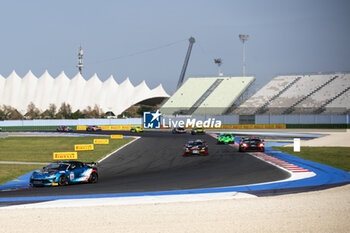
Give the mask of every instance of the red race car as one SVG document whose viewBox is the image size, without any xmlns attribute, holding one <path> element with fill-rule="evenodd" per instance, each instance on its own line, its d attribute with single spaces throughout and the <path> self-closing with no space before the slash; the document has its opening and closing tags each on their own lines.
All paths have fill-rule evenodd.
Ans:
<svg viewBox="0 0 350 233">
<path fill-rule="evenodd" d="M 244 138 L 240 139 L 239 148 L 239 152 L 252 151 L 264 152 L 265 150 L 265 145 L 264 140 L 259 138 L 260 137 L 242 137 Z"/>
</svg>

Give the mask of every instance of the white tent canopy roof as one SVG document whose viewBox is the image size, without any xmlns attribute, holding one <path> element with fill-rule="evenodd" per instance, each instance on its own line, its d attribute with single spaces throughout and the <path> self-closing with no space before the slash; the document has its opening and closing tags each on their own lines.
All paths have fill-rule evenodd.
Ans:
<svg viewBox="0 0 350 233">
<path fill-rule="evenodd" d="M 9 105 L 15 108 L 24 114 L 27 110 L 28 105 L 32 102 L 42 111 L 48 109 L 50 104 L 55 104 L 58 109 L 64 102 L 71 105 L 73 111 L 86 109 L 89 106 L 93 107 L 97 105 L 105 112 L 112 111 L 116 116 L 131 106 L 141 101 L 156 97 L 162 97 L 166 98 L 170 96 L 164 90 L 161 84 L 154 89 L 150 89 L 144 81 L 135 86 L 131 83 L 129 77 L 119 84 L 115 80 L 112 75 L 107 80 L 103 82 L 99 79 L 98 75 L 94 74 L 91 78 L 86 80 L 79 72 L 70 80 L 63 71 L 54 79 L 47 70 L 38 78 L 29 70 L 27 74 L 21 79 L 14 70 L 6 79 L 0 75 L 0 105 Z"/>
</svg>

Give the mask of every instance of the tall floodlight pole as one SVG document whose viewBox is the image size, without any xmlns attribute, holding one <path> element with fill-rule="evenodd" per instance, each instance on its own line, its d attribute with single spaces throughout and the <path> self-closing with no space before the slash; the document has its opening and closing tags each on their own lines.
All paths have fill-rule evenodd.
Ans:
<svg viewBox="0 0 350 233">
<path fill-rule="evenodd" d="M 214 63 L 218 65 L 218 75 L 220 76 L 224 75 L 221 73 L 220 67 L 222 64 L 222 59 L 220 58 L 216 58 L 218 59 L 214 59 Z"/>
<path fill-rule="evenodd" d="M 240 41 L 241 40 L 243 44 L 243 75 L 245 78 L 246 74 L 246 48 L 245 43 L 248 39 L 249 36 L 248 35 L 244 35 L 240 34 L 239 37 Z"/>
<path fill-rule="evenodd" d="M 82 74 L 83 62 L 83 51 L 81 45 L 78 52 L 78 66 L 77 66 L 79 70 L 80 74 Z"/>
<path fill-rule="evenodd" d="M 185 59 L 181 73 L 179 79 L 177 86 L 177 89 L 179 89 L 183 82 L 185 74 L 189 60 L 191 53 L 192 47 L 195 42 L 195 38 L 191 37 L 189 39 L 189 45 Z"/>
</svg>

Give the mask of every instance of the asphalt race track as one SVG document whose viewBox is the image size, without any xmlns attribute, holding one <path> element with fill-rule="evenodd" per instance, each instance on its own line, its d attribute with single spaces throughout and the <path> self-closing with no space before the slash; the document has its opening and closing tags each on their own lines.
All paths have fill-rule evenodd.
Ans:
<svg viewBox="0 0 350 233">
<path fill-rule="evenodd" d="M 284 179 L 290 177 L 289 173 L 274 166 L 260 160 L 248 154 L 239 152 L 233 147 L 226 145 L 216 145 L 216 139 L 208 135 L 172 134 L 166 131 L 158 132 L 150 131 L 142 133 L 134 134 L 128 132 L 114 131 L 103 131 L 102 134 L 113 134 L 134 135 L 141 136 L 141 138 L 99 163 L 99 182 L 95 184 L 79 184 L 60 187 L 51 187 L 33 188 L 21 190 L 0 192 L 0 198 L 11 197 L 55 196 L 97 194 L 125 193 L 195 189 L 234 186 L 269 182 Z M 183 144 L 191 139 L 203 139 L 209 143 L 209 156 L 197 156 L 183 157 Z"/>
</svg>

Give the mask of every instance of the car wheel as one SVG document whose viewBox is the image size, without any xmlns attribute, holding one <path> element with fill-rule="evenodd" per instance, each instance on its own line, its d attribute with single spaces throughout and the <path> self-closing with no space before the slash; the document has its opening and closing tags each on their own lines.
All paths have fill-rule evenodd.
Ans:
<svg viewBox="0 0 350 233">
<path fill-rule="evenodd" d="M 88 182 L 91 183 L 97 183 L 98 179 L 98 176 L 96 172 L 92 172 L 89 178 Z"/>
<path fill-rule="evenodd" d="M 63 175 L 59 177 L 58 184 L 60 186 L 64 186 L 68 184 L 68 180 L 66 176 L 64 175 Z"/>
</svg>

